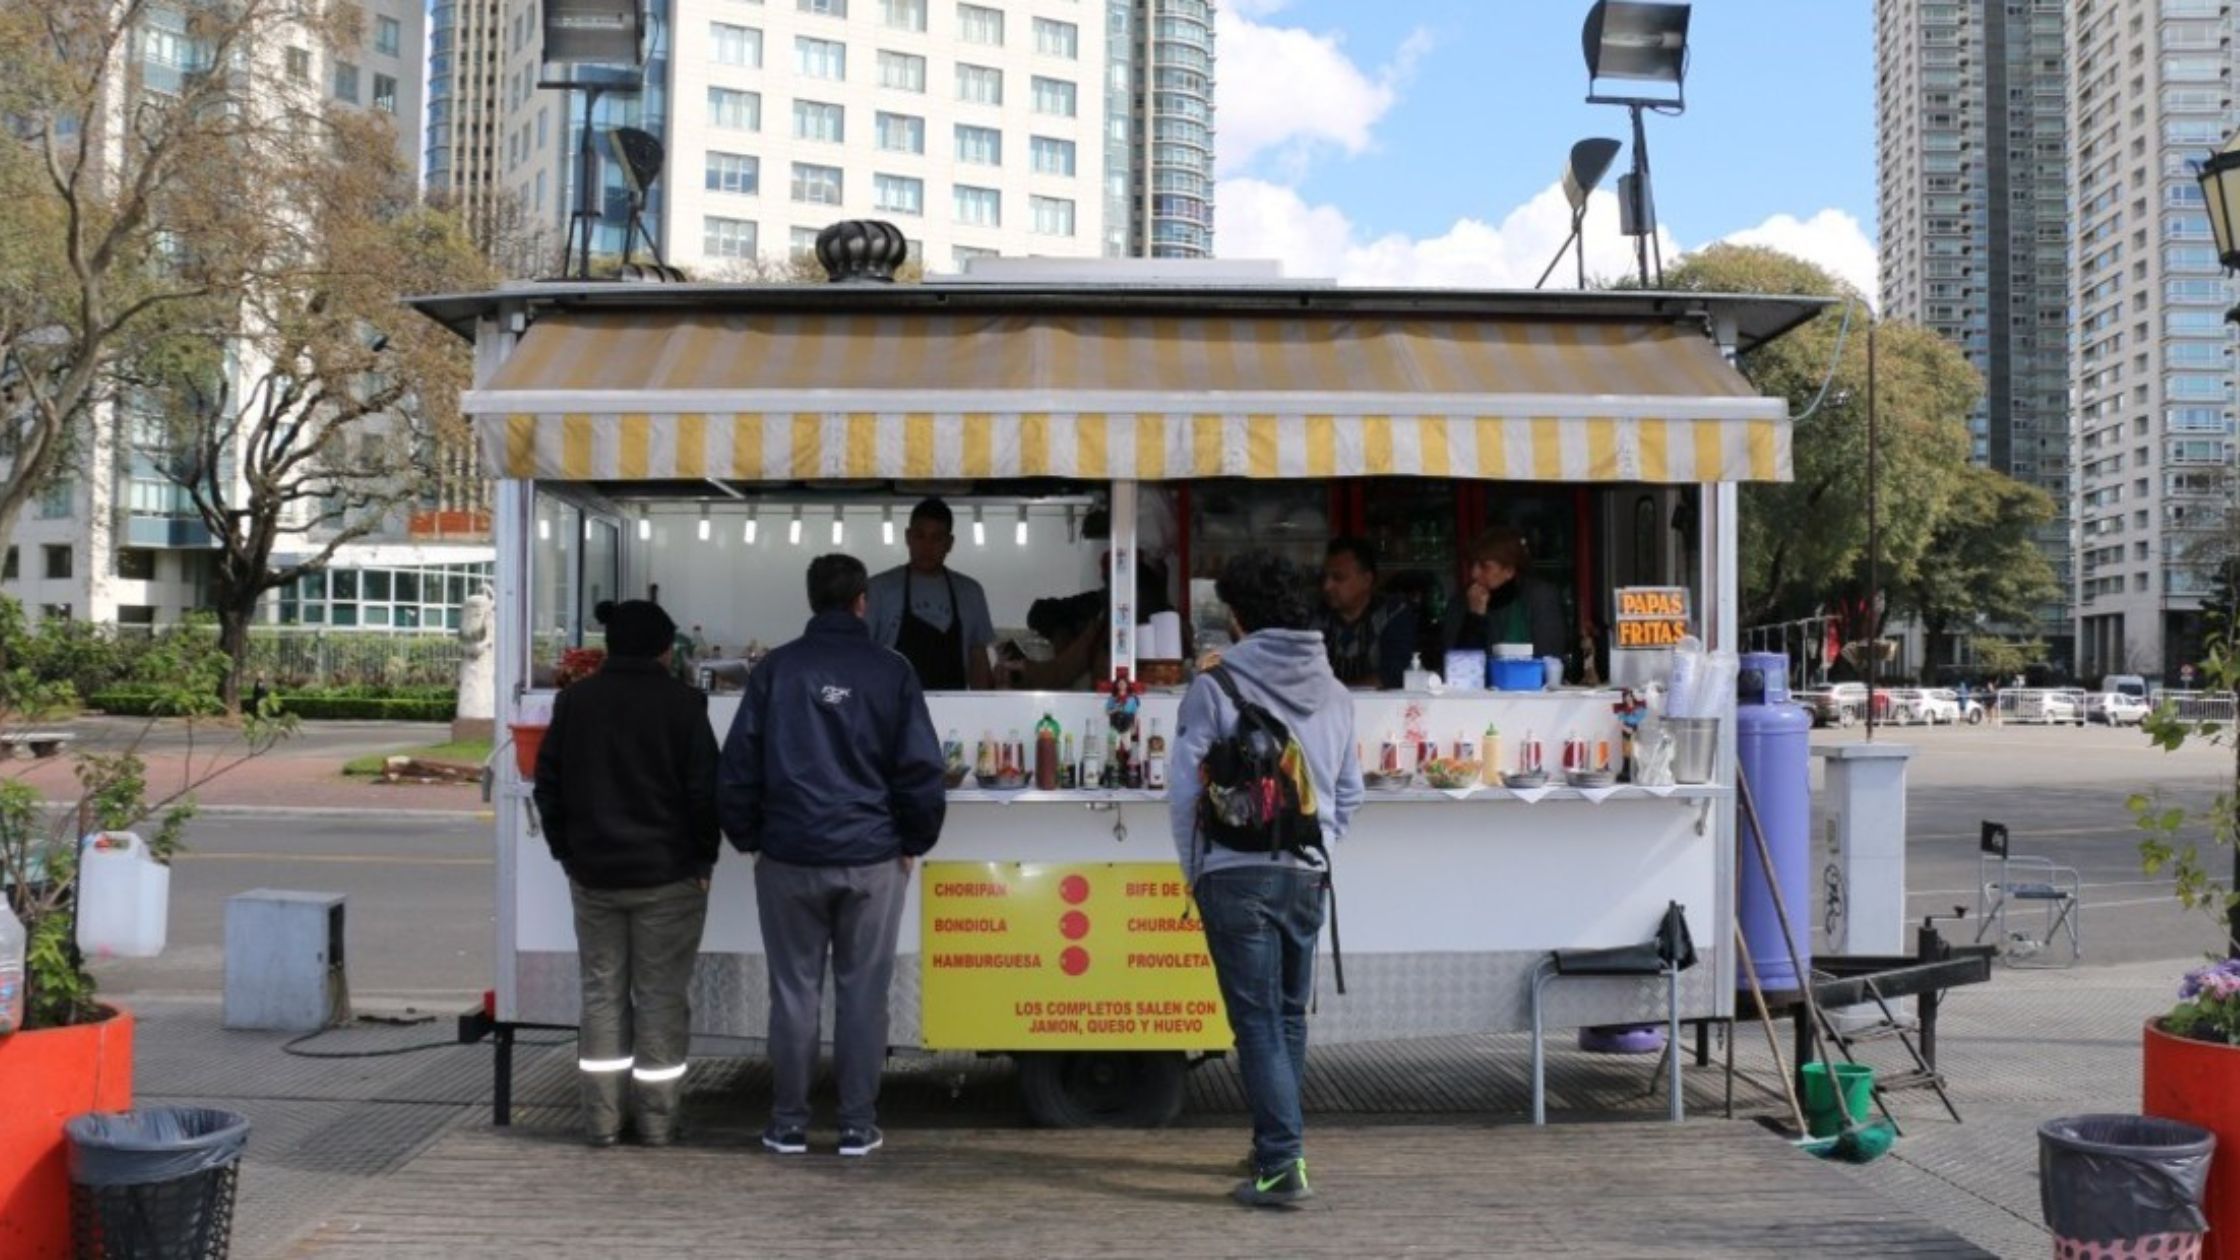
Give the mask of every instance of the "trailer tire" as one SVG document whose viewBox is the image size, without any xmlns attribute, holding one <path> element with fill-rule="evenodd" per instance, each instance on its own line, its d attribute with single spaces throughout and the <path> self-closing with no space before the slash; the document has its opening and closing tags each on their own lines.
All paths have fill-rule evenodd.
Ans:
<svg viewBox="0 0 2240 1260">
<path fill-rule="evenodd" d="M 1180 1113 L 1184 1095 L 1185 1057 L 1179 1052 L 1079 1051 L 1016 1054 L 1021 1091 L 1029 1117 L 1038 1126 L 1048 1128 L 1163 1128 Z"/>
</svg>

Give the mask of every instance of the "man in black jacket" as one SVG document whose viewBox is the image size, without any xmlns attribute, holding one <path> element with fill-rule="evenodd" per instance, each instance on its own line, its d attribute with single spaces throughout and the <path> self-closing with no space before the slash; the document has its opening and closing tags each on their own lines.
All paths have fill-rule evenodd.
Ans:
<svg viewBox="0 0 2240 1260">
<path fill-rule="evenodd" d="M 715 799 L 718 751 L 703 696 L 667 673 L 675 623 L 656 604 L 636 600 L 600 606 L 609 655 L 598 673 L 561 691 L 537 761 L 534 795 L 547 845 L 570 879 L 580 970 L 579 1066 L 586 1138 L 597 1147 L 616 1143 L 625 1120 L 625 1072 L 633 1085 L 636 1135 L 645 1145 L 666 1145 L 675 1138 L 679 1083 L 685 1072 L 690 1022 L 687 992 L 704 925 L 709 884 L 720 844 Z"/>
<path fill-rule="evenodd" d="M 865 619 L 867 570 L 850 555 L 826 555 L 810 564 L 807 585 L 813 617 L 802 637 L 773 651 L 753 670 L 723 752 L 718 799 L 723 830 L 740 850 L 756 855 L 756 893 L 769 979 L 768 1051 L 774 1074 L 774 1110 L 762 1143 L 780 1155 L 806 1152 L 810 1080 L 817 1058 L 823 977 L 829 957 L 835 984 L 835 1067 L 839 1096 L 839 1154 L 862 1157 L 882 1145 L 875 1104 L 886 1047 L 889 996 L 902 909 L 914 860 L 935 846 L 945 816 L 943 759 L 917 675 L 904 657 L 873 642 Z"/>
</svg>

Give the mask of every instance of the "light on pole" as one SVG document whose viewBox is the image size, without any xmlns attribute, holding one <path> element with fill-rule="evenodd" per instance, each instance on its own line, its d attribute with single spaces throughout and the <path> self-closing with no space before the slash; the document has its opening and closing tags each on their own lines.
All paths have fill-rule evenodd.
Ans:
<svg viewBox="0 0 2240 1260">
<path fill-rule="evenodd" d="M 2228 274 L 2240 270 L 2240 132 L 2236 134 L 2196 169 L 2218 257 Z M 2240 900 L 2233 900 L 2227 908 L 2228 954 L 2240 958 Z M 2235 843 L 2233 879 L 2227 890 L 2228 897 L 2240 899 L 2240 843 Z M 2234 800 L 2240 800 L 2240 741 L 2235 743 Z M 2227 311 L 2226 320 L 2240 325 L 2240 304 Z M 2228 642 L 2225 651 L 2230 652 L 2234 646 Z"/>
<path fill-rule="evenodd" d="M 1570 233 L 1533 288 L 1543 288 L 1568 249 L 1577 246 L 1578 289 L 1586 289 L 1583 230 L 1589 199 L 1612 163 L 1622 144 L 1617 139 L 1593 138 L 1577 142 L 1572 148 L 1560 183 L 1571 210 Z"/>
<path fill-rule="evenodd" d="M 1650 286 L 1652 251 L 1656 257 L 1656 279 L 1661 284 L 1661 247 L 1656 241 L 1656 224 L 1643 119 L 1644 111 L 1676 115 L 1685 110 L 1684 88 L 1690 4 L 1638 0 L 1598 0 L 1589 11 L 1581 34 L 1589 78 L 1588 103 L 1625 106 L 1631 116 L 1633 149 L 1631 172 L 1619 179 L 1622 233 L 1635 237 L 1640 280 L 1644 287 Z M 1621 80 L 1632 84 L 1620 94 L 1602 95 L 1595 86 L 1602 80 Z M 1644 90 L 1653 86 L 1669 89 L 1669 93 Z"/>
</svg>

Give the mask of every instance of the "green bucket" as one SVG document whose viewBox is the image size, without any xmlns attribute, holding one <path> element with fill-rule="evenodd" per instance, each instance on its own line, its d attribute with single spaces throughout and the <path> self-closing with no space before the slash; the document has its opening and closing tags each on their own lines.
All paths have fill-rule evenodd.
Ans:
<svg viewBox="0 0 2240 1260">
<path fill-rule="evenodd" d="M 1810 1062 L 1803 1065 L 1800 1073 L 1803 1085 L 1802 1100 L 1811 1137 L 1827 1137 L 1839 1134 L 1849 1125 L 1865 1123 L 1873 1112 L 1873 1068 L 1864 1064 Z M 1832 1067 L 1834 1082 L 1842 1088 L 1844 1106 L 1841 1111 L 1829 1076 Z"/>
</svg>

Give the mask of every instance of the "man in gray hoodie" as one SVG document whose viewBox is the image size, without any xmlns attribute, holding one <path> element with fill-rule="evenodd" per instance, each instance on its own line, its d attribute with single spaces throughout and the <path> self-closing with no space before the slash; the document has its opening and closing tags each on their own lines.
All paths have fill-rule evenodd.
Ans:
<svg viewBox="0 0 2240 1260">
<path fill-rule="evenodd" d="M 1195 896 L 1236 1047 L 1254 1131 L 1251 1175 L 1233 1191 L 1237 1201 L 1254 1206 L 1283 1206 L 1311 1197 L 1303 1153 L 1302 1089 L 1308 1004 L 1314 990 L 1313 959 L 1324 916 L 1324 872 L 1288 854 L 1249 853 L 1206 843 L 1197 824 L 1203 762 L 1211 743 L 1233 732 L 1238 713 L 1215 679 L 1200 676 L 1182 699 L 1170 762 L 1170 823 L 1182 868 Z M 1351 697 L 1330 670 L 1321 635 L 1309 629 L 1311 580 L 1292 564 L 1265 553 L 1248 553 L 1226 565 L 1215 586 L 1240 641 L 1223 653 L 1220 665 L 1243 698 L 1281 719 L 1305 755 L 1324 845 L 1342 837 L 1363 797 Z"/>
</svg>

